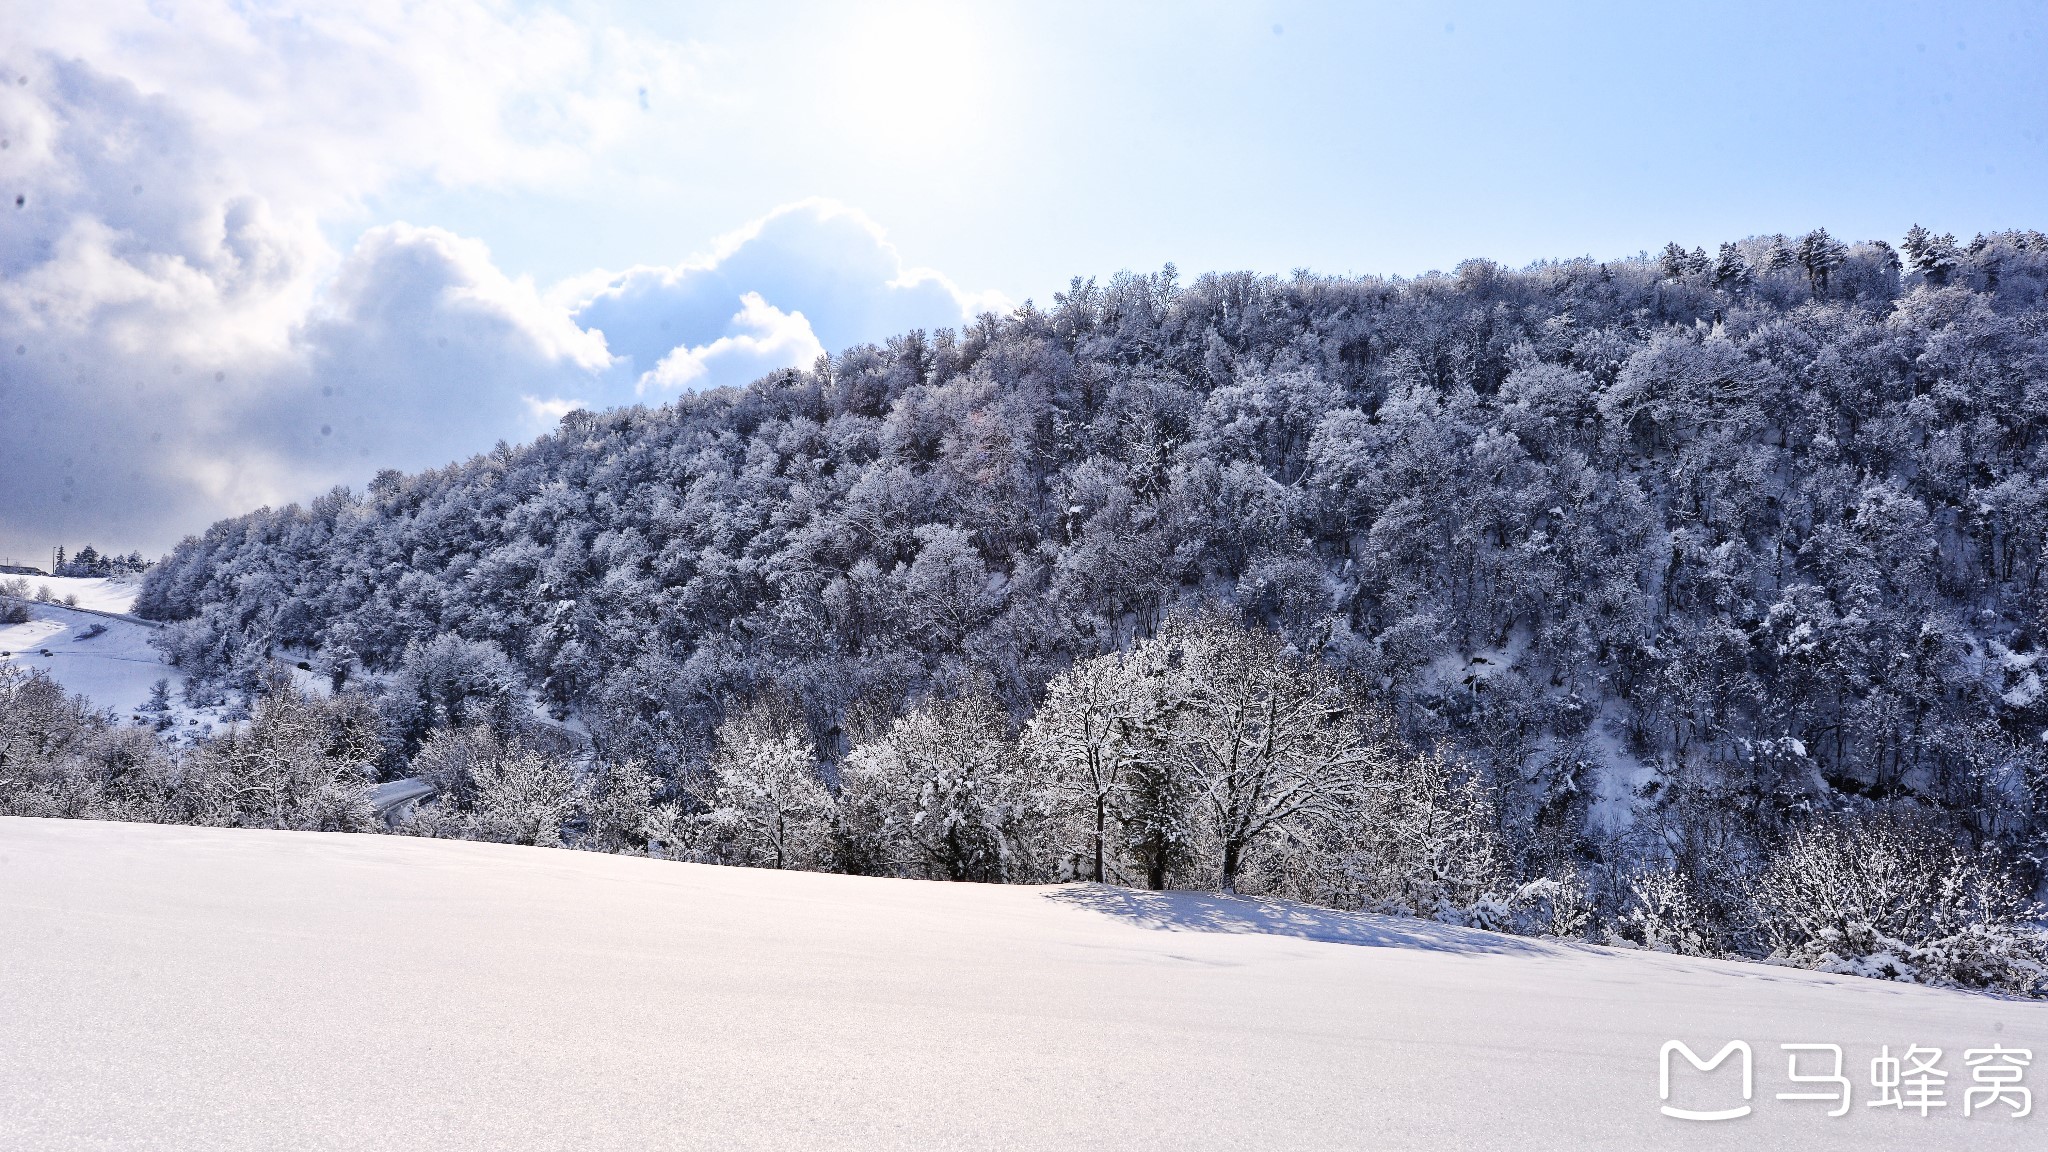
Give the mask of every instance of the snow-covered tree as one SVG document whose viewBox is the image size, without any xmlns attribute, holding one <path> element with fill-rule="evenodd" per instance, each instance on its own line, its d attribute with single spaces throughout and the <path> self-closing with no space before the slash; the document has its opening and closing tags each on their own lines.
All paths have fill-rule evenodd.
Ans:
<svg viewBox="0 0 2048 1152">
<path fill-rule="evenodd" d="M 716 781 L 709 798 L 709 811 L 700 818 L 700 849 L 709 860 L 775 868 L 818 868 L 829 855 L 832 802 L 806 741 L 766 705 L 755 705 L 718 728 L 716 753 L 711 766 Z"/>
<path fill-rule="evenodd" d="M 1913 270 L 1921 274 L 1928 284 L 1938 287 L 1945 286 L 1961 262 L 1962 254 L 1952 234 L 1934 235 L 1916 222 L 1905 236 L 1902 247 Z"/>
<path fill-rule="evenodd" d="M 1173 712 L 1166 738 L 1196 790 L 1195 815 L 1213 848 L 1216 885 L 1231 892 L 1250 855 L 1278 840 L 1283 832 L 1318 821 L 1343 819 L 1361 800 L 1367 778 L 1386 758 L 1386 737 L 1377 717 L 1360 705 L 1325 667 L 1286 650 L 1278 636 L 1209 616 L 1171 621 L 1157 637 L 1138 646 L 1138 661 L 1169 671 L 1166 689 Z"/>
<path fill-rule="evenodd" d="M 512 737 L 526 724 L 523 678 L 501 649 L 492 641 L 474 641 L 445 633 L 427 642 L 407 644 L 395 675 L 379 697 L 391 740 L 408 754 L 436 728 L 484 725 L 502 739 Z"/>
<path fill-rule="evenodd" d="M 1823 297 L 1827 294 L 1830 276 L 1847 261 L 1848 247 L 1836 240 L 1822 227 L 1802 236 L 1796 252 L 1798 263 L 1806 272 L 1815 295 Z"/>
<path fill-rule="evenodd" d="M 1618 921 L 1621 939 L 1655 951 L 1691 956 L 1713 954 L 1717 944 L 1715 928 L 1695 897 L 1684 875 L 1669 868 L 1647 867 L 1628 875 L 1622 895 L 1623 905 Z"/>
<path fill-rule="evenodd" d="M 1924 830 L 1899 823 L 1838 820 L 1816 824 L 1797 832 L 1773 858 L 1755 888 L 1756 919 L 1777 960 L 1799 966 L 1888 979 L 1989 988 L 2025 994 L 2048 990 L 2048 933 L 2038 924 L 2042 909 L 2031 904 L 2011 876 Z"/>
<path fill-rule="evenodd" d="M 659 784 L 638 760 L 629 759 L 605 763 L 592 777 L 585 806 L 586 834 L 591 845 L 601 851 L 636 852 L 646 850 L 657 826 L 654 799 Z"/>
<path fill-rule="evenodd" d="M 958 881 L 995 881 L 1033 877 L 1043 866 L 1034 840 L 1039 816 L 1012 746 L 1006 717 L 987 694 L 971 693 L 953 699 L 926 701 L 892 724 L 883 735 L 854 749 L 840 770 L 839 819 L 843 853 L 853 867 L 882 873 Z"/>
<path fill-rule="evenodd" d="M 1035 769 L 1035 785 L 1043 791 L 1061 851 L 1078 859 L 1074 874 L 1099 882 L 1109 879 L 1114 867 L 1114 840 L 1120 815 L 1126 809 L 1134 762 L 1143 753 L 1134 740 L 1142 698 L 1133 663 L 1118 652 L 1081 663 L 1054 678 L 1022 737 L 1020 747 Z"/>
<path fill-rule="evenodd" d="M 1373 763 L 1344 861 L 1358 897 L 1370 906 L 1459 923 L 1473 922 L 1474 911 L 1497 899 L 1508 876 L 1505 848 L 1498 834 L 1499 816 L 1490 798 L 1470 772 L 1439 748 L 1417 755 L 1382 755 Z"/>
<path fill-rule="evenodd" d="M 318 698 L 302 695 L 281 672 L 271 675 L 249 721 L 200 747 L 186 764 L 184 790 L 193 803 L 195 823 L 312 830 L 361 831 L 372 826 L 369 792 L 379 748 L 376 719 L 371 702 L 361 695 Z"/>
<path fill-rule="evenodd" d="M 1747 260 L 1738 246 L 1732 243 L 1722 243 L 1711 270 L 1711 278 L 1715 287 L 1728 291 L 1737 291 L 1753 283 L 1754 274 Z"/>
<path fill-rule="evenodd" d="M 575 812 L 583 798 L 583 786 L 569 761 L 514 741 L 481 760 L 471 769 L 475 782 L 475 810 L 488 838 L 546 847 L 561 846 L 564 822 Z"/>
</svg>

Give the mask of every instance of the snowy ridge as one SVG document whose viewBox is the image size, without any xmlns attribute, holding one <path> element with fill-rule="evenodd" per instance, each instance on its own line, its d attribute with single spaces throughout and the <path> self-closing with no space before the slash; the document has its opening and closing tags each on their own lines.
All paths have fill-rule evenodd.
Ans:
<svg viewBox="0 0 2048 1152">
<path fill-rule="evenodd" d="M 846 351 L 801 370 L 655 407 L 566 413 L 556 431 L 525 445 L 214 524 L 150 570 L 140 602 L 186 673 L 226 691 L 253 691 L 281 650 L 342 678 L 380 673 L 428 686 L 467 666 L 503 700 L 538 692 L 551 716 L 575 715 L 604 772 L 644 773 L 660 801 L 693 816 L 732 716 L 768 700 L 817 781 L 836 785 L 885 725 L 980 685 L 1013 729 L 1031 721 L 1064 670 L 1155 638 L 1168 620 L 1208 613 L 1272 633 L 1387 709 L 1412 747 L 1448 747 L 1497 813 L 1503 863 L 1516 886 L 1568 877 L 1592 890 L 1603 918 L 1669 914 L 1698 948 L 1763 956 L 1785 943 L 1750 930 L 1756 881 L 1795 839 L 1837 822 L 1893 825 L 2009 872 L 2013 894 L 2048 894 L 2048 693 L 2036 668 L 2048 511 L 2042 410 L 2027 390 L 2048 361 L 2048 236 L 2013 230 L 1959 244 L 1917 228 L 1900 245 L 1772 235 L 1630 260 L 1545 262 L 1515 271 L 1480 259 L 1414 279 L 1174 273 L 1075 282 L 1047 307 Z M 408 726 L 381 770 L 394 775 L 431 735 L 433 706 L 384 695 Z M 1298 827 L 1261 844 L 1316 842 Z"/>
</svg>

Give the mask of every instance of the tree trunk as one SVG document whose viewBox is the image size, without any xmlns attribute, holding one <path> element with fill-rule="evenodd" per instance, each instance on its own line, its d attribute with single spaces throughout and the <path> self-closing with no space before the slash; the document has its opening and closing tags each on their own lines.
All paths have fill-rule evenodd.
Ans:
<svg viewBox="0 0 2048 1152">
<path fill-rule="evenodd" d="M 1104 855 L 1104 842 L 1106 830 L 1106 802 L 1102 796 L 1098 795 L 1095 806 L 1095 827 L 1093 845 L 1093 858 L 1092 879 L 1099 884 L 1105 881 Z"/>
</svg>

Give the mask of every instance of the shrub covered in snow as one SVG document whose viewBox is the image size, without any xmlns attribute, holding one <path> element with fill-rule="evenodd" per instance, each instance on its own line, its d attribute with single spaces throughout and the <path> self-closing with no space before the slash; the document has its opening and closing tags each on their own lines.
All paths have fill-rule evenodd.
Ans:
<svg viewBox="0 0 2048 1152">
<path fill-rule="evenodd" d="M 378 752 L 376 716 L 371 702 L 361 696 L 318 700 L 300 695 L 279 678 L 258 698 L 249 721 L 189 750 L 173 750 L 148 726 L 119 726 L 65 692 L 45 675 L 0 663 L 0 813 L 314 830 L 363 831 L 374 825 L 367 797 Z"/>
<path fill-rule="evenodd" d="M 2043 909 L 2029 902 L 2010 874 L 1925 828 L 1896 821 L 1833 820 L 1802 829 L 1772 859 L 1755 886 L 1756 917 L 1775 961 L 1822 970 L 1888 979 L 2033 993 L 2048 991 L 2048 932 L 2040 922 Z"/>
<path fill-rule="evenodd" d="M 1715 954 L 1718 950 L 1718 928 L 1701 907 L 1687 876 L 1671 868 L 1645 868 L 1627 877 L 1622 911 L 1613 932 L 1620 941 L 1654 950 L 1692 956 Z"/>
</svg>

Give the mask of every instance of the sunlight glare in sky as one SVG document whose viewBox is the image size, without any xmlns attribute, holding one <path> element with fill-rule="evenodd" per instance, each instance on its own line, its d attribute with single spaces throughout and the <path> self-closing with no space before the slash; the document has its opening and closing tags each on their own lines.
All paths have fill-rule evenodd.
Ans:
<svg viewBox="0 0 2048 1152">
<path fill-rule="evenodd" d="M 837 67 L 833 85 L 839 98 L 820 108 L 849 137 L 886 155 L 910 154 L 932 147 L 935 141 L 972 131 L 990 109 L 991 66 L 982 27 L 972 6 L 931 2 L 880 6 L 855 17 L 849 10 L 841 15 L 851 36 L 835 60 Z"/>
</svg>

